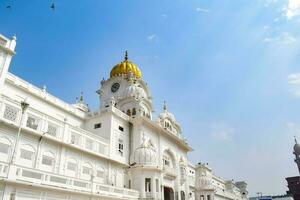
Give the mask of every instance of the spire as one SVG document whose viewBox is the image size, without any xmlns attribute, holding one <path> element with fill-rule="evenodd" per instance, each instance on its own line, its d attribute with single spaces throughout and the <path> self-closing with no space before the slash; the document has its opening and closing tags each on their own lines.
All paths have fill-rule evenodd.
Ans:
<svg viewBox="0 0 300 200">
<path fill-rule="evenodd" d="M 163 110 L 166 111 L 167 109 L 166 101 L 164 101 Z"/>
<path fill-rule="evenodd" d="M 128 59 L 128 51 L 126 49 L 125 54 L 124 60 L 127 61 Z"/>
<path fill-rule="evenodd" d="M 78 101 L 83 102 L 83 92 L 81 92 L 80 99 L 80 100 Z"/>
<path fill-rule="evenodd" d="M 297 142 L 296 136 L 294 136 L 295 144 L 299 144 Z"/>
</svg>

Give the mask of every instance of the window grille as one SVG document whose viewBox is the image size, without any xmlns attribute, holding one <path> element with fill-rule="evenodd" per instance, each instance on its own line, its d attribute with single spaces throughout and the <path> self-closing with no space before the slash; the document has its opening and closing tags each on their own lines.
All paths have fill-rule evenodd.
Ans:
<svg viewBox="0 0 300 200">
<path fill-rule="evenodd" d="M 18 109 L 13 107 L 9 105 L 6 105 L 4 113 L 4 116 L 2 116 L 6 119 L 11 121 L 16 122 L 17 116 L 19 111 Z"/>
<path fill-rule="evenodd" d="M 98 177 L 102 177 L 103 179 L 104 175 L 104 171 L 100 170 L 97 170 L 96 176 Z"/>
<path fill-rule="evenodd" d="M 42 159 L 42 164 L 50 166 L 54 165 L 53 164 L 53 158 L 48 156 L 44 155 Z"/>
<path fill-rule="evenodd" d="M 51 124 L 48 124 L 48 127 L 47 134 L 54 136 L 56 136 L 57 132 L 57 127 Z"/>
<path fill-rule="evenodd" d="M 83 165 L 82 172 L 83 174 L 90 175 L 92 170 L 90 167 L 84 166 Z"/>
<path fill-rule="evenodd" d="M 38 120 L 36 118 L 29 116 L 27 120 L 26 126 L 29 128 L 36 130 L 37 130 L 38 126 Z"/>
<path fill-rule="evenodd" d="M 33 158 L 34 152 L 28 150 L 22 149 L 21 148 L 21 153 L 20 157 L 27 160 L 33 160 Z"/>
<path fill-rule="evenodd" d="M 76 171 L 77 167 L 76 163 L 70 162 L 68 162 L 67 167 L 67 169 L 72 171 Z"/>
</svg>

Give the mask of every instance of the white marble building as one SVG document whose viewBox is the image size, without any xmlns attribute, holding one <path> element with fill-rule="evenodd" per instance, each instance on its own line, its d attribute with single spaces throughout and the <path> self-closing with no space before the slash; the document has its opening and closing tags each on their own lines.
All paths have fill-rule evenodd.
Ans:
<svg viewBox="0 0 300 200">
<path fill-rule="evenodd" d="M 102 81 L 97 92 L 100 99 L 100 105 L 98 110 L 91 112 L 82 97 L 74 104 L 69 104 L 48 93 L 45 88 L 39 88 L 8 72 L 11 60 L 15 54 L 16 36 L 9 39 L 0 34 L 0 200 L 60 200 L 145 199 L 211 200 L 216 199 L 241 200 L 247 198 L 246 182 L 240 182 L 226 181 L 214 175 L 208 165 L 200 163 L 196 165 L 190 164 L 186 154 L 193 150 L 182 137 L 181 129 L 173 114 L 165 106 L 157 119 L 152 118 L 153 111 L 152 98 L 149 88 L 142 78 L 141 72 L 137 66 L 128 60 L 126 55 L 125 60 L 113 67 L 108 78 Z"/>
</svg>

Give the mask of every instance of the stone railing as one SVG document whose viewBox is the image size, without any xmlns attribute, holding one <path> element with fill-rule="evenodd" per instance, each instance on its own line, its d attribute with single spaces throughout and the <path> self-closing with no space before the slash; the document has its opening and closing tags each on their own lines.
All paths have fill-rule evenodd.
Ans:
<svg viewBox="0 0 300 200">
<path fill-rule="evenodd" d="M 80 191 L 91 194 L 91 195 L 104 196 L 116 198 L 131 199 L 138 199 L 139 195 L 139 191 L 128 189 L 107 185 L 91 181 L 69 177 L 61 175 L 43 171 L 36 169 L 26 168 L 21 166 L 15 165 L 11 165 L 8 173 L 8 165 L 1 162 L 0 165 L 0 176 L 7 177 L 6 180 L 12 182 L 16 181 L 21 182 L 25 184 L 31 183 L 35 185 L 40 185 L 57 187 L 63 189 Z"/>
<path fill-rule="evenodd" d="M 108 141 L 105 139 L 88 131 L 82 129 L 78 127 L 74 127 L 69 124 L 66 127 L 64 126 L 65 122 L 59 120 L 45 114 L 32 108 L 25 112 L 23 123 L 21 124 L 22 130 L 26 131 L 31 132 L 37 135 L 42 135 L 51 139 L 70 145 L 76 146 L 82 150 L 94 153 L 105 157 L 108 156 Z M 21 109 L 19 104 L 14 101 L 8 101 L 5 97 L 0 100 L 0 120 L 18 127 L 20 126 L 21 114 Z M 72 140 L 72 134 L 76 134 L 80 142 L 76 143 Z M 53 128 L 49 129 L 50 125 Z"/>
<path fill-rule="evenodd" d="M 9 73 L 8 74 L 7 79 L 12 83 L 17 86 L 38 97 L 44 100 L 45 101 L 50 103 L 61 108 L 62 109 L 75 115 L 80 117 L 84 117 L 85 113 L 77 109 L 73 106 L 54 96 L 45 91 L 43 91 L 43 89 L 37 87 L 18 77 L 13 74 Z"/>
</svg>

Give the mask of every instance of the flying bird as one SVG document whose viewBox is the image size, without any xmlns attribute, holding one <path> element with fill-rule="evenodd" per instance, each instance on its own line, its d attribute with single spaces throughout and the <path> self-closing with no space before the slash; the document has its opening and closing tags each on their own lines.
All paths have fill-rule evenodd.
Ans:
<svg viewBox="0 0 300 200">
<path fill-rule="evenodd" d="M 55 3 L 52 3 L 50 7 L 52 10 L 55 10 L 56 6 L 55 8 Z"/>
</svg>

